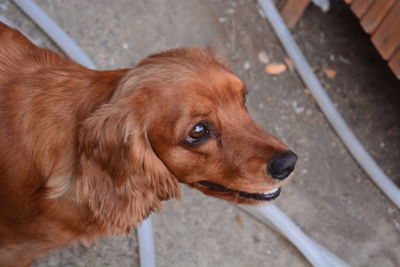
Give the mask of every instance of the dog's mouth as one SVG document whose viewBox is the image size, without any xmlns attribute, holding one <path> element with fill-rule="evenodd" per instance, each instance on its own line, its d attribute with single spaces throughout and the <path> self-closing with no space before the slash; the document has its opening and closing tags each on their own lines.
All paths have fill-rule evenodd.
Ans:
<svg viewBox="0 0 400 267">
<path fill-rule="evenodd" d="M 279 196 L 281 191 L 280 187 L 267 191 L 263 193 L 250 193 L 236 190 L 232 190 L 225 187 L 221 185 L 216 184 L 206 181 L 201 181 L 197 183 L 211 190 L 224 193 L 233 193 L 237 194 L 241 197 L 243 198 L 250 199 L 258 201 L 271 201 L 275 199 Z"/>
</svg>

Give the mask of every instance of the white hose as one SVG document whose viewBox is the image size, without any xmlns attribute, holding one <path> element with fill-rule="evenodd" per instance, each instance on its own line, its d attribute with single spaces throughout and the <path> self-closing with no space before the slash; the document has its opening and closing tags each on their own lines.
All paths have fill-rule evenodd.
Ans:
<svg viewBox="0 0 400 267">
<path fill-rule="evenodd" d="M 144 221 L 138 228 L 139 247 L 140 259 L 140 266 L 145 267 L 154 267 L 156 266 L 155 261 L 155 256 L 153 238 L 152 224 L 151 217 L 150 217 Z"/>
<path fill-rule="evenodd" d="M 59 25 L 46 14 L 34 1 L 28 0 L 13 0 L 14 3 L 27 15 L 58 45 L 70 58 L 79 63 L 89 68 L 94 69 L 96 68 L 93 62 L 81 48 L 77 45 L 75 41 L 64 32 Z"/>
<path fill-rule="evenodd" d="M 15 4 L 19 7 L 57 44 L 70 58 L 91 69 L 96 69 L 95 65 L 85 52 L 56 24 L 36 3 L 30 0 L 13 0 Z M 155 257 L 151 219 L 149 218 L 143 222 L 143 224 L 138 227 L 138 233 L 141 267 L 155 267 Z"/>
<path fill-rule="evenodd" d="M 292 59 L 298 71 L 304 82 L 311 92 L 328 120 L 350 152 L 359 164 L 382 191 L 399 209 L 400 207 L 400 190 L 381 169 L 372 158 L 358 140 L 337 110 L 308 64 L 283 21 L 271 0 L 258 0 L 261 8 L 287 52 Z"/>
<path fill-rule="evenodd" d="M 350 266 L 344 262 L 308 236 L 276 206 L 272 204 L 266 204 L 268 205 L 254 206 L 248 206 L 240 205 L 239 207 L 270 226 L 287 238 L 306 258 L 313 266 L 330 267 L 345 267 Z"/>
</svg>

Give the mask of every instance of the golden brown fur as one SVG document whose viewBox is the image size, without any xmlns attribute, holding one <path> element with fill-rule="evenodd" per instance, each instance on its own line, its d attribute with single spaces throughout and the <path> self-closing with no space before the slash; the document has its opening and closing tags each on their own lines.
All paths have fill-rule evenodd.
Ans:
<svg viewBox="0 0 400 267">
<path fill-rule="evenodd" d="M 161 210 L 161 201 L 180 196 L 178 182 L 189 184 L 205 193 L 238 203 L 258 203 L 258 201 L 244 198 L 233 192 L 218 192 L 201 185 L 197 181 L 209 181 L 233 190 L 255 193 L 267 191 L 278 186 L 282 182 L 267 176 L 265 168 L 275 155 L 287 149 L 283 144 L 260 128 L 250 119 L 243 102 L 244 85 L 229 69 L 216 60 L 210 51 L 196 48 L 177 49 L 149 57 L 130 70 L 96 71 L 85 68 L 51 51 L 36 47 L 18 32 L 0 23 L 0 266 L 27 266 L 34 258 L 53 249 L 101 236 L 126 233 L 154 211 Z M 212 124 L 212 137 L 201 145 L 190 145 L 184 141 L 189 132 L 200 120 Z"/>
</svg>

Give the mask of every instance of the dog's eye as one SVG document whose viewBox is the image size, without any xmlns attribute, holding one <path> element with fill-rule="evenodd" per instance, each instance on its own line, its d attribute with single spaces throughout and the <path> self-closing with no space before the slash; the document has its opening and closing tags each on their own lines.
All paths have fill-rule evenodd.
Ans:
<svg viewBox="0 0 400 267">
<path fill-rule="evenodd" d="M 196 139 L 203 137 L 208 131 L 205 125 L 201 123 L 200 123 L 193 127 L 189 135 L 191 138 Z"/>
<path fill-rule="evenodd" d="M 197 144 L 201 143 L 206 140 L 209 135 L 209 130 L 205 124 L 203 123 L 198 123 L 192 128 L 187 137 L 186 140 L 189 144 Z"/>
</svg>

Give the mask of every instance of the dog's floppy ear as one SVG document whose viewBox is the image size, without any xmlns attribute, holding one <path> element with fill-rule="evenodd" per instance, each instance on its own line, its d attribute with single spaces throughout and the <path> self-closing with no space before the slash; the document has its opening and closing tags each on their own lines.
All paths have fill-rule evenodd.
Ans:
<svg viewBox="0 0 400 267">
<path fill-rule="evenodd" d="M 110 233 L 116 234 L 128 231 L 131 226 L 141 222 L 152 212 L 161 209 L 161 200 L 179 197 L 179 187 L 176 178 L 172 175 L 153 151 L 147 137 L 145 119 L 138 120 L 132 110 L 132 104 L 121 101 L 104 104 L 83 122 L 79 133 L 80 171 L 77 181 L 77 196 L 78 200 L 88 205 L 98 222 Z"/>
</svg>

